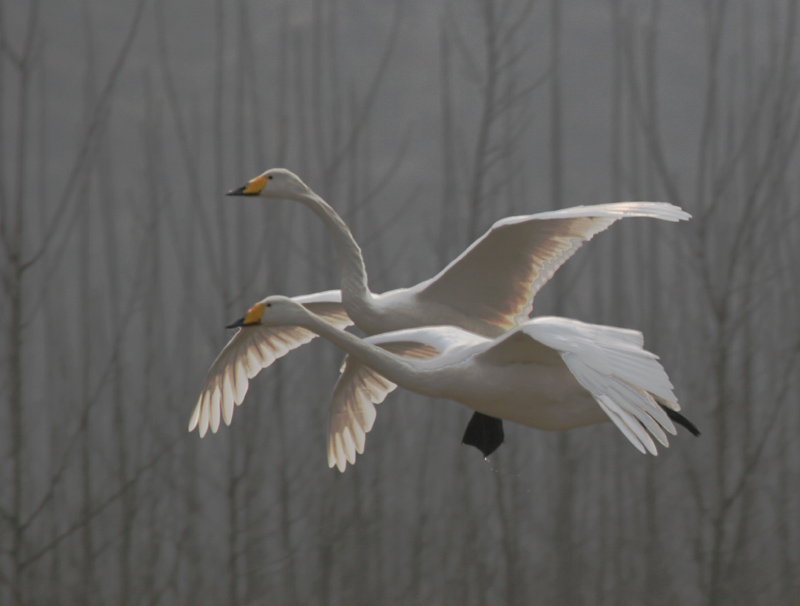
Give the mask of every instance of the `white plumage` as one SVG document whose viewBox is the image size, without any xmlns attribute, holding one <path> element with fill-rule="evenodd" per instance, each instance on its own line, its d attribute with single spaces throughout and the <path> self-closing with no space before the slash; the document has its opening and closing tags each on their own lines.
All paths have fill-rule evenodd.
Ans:
<svg viewBox="0 0 800 606">
<path fill-rule="evenodd" d="M 534 296 L 561 265 L 575 253 L 582 244 L 623 217 L 647 217 L 670 221 L 686 220 L 691 216 L 672 204 L 653 202 L 627 202 L 580 207 L 501 219 L 436 276 L 415 286 L 378 294 L 370 293 L 361 251 L 346 225 L 330 206 L 287 169 L 270 169 L 229 195 L 290 199 L 306 205 L 321 218 L 332 236 L 339 263 L 342 313 L 346 313 L 359 328 L 369 335 L 417 327 L 451 325 L 488 337 L 496 337 L 525 321 L 532 311 Z M 372 370 L 360 367 L 360 362 L 349 360 L 335 389 L 330 408 L 328 456 L 329 465 L 344 470 L 348 459 L 339 457 L 336 446 L 349 433 L 359 453 L 363 451 L 364 433 L 370 430 L 375 416 L 375 407 L 395 385 Z M 207 418 L 214 432 L 218 426 L 215 393 L 220 393 L 222 411 L 233 411 L 231 396 L 240 393 L 224 389 L 225 384 L 239 385 L 242 377 L 257 369 L 259 361 L 247 363 L 247 373 L 236 372 L 237 349 L 252 347 L 237 333 L 210 370 L 189 429 L 199 426 L 201 435 L 205 434 Z M 281 349 L 268 348 L 274 359 L 313 338 L 309 335 L 292 339 L 292 345 Z M 231 416 L 226 413 L 222 416 L 228 424 Z M 315 314 L 319 309 L 306 305 Z"/>
<path fill-rule="evenodd" d="M 291 299 L 274 295 L 255 305 L 247 315 L 254 318 L 237 332 L 257 335 L 276 326 L 293 325 L 325 337 L 350 355 L 342 376 L 355 372 L 347 381 L 340 382 L 336 390 L 352 389 L 351 393 L 339 393 L 341 400 L 351 405 L 332 412 L 333 422 L 342 424 L 329 443 L 334 463 L 343 470 L 347 462 L 353 463 L 357 453 L 363 453 L 365 437 L 375 419 L 374 406 L 396 385 L 424 395 L 454 400 L 484 414 L 543 430 L 566 430 L 612 420 L 634 446 L 644 453 L 658 454 L 651 435 L 668 447 L 665 431 L 675 435 L 675 427 L 661 405 L 676 411 L 680 409 L 669 379 L 655 355 L 643 349 L 643 336 L 636 331 L 596 325 L 555 317 L 541 317 L 526 321 L 494 340 L 451 326 L 408 329 L 377 335 L 363 340 L 331 324 Z M 355 359 L 360 363 L 356 372 L 348 367 Z"/>
</svg>

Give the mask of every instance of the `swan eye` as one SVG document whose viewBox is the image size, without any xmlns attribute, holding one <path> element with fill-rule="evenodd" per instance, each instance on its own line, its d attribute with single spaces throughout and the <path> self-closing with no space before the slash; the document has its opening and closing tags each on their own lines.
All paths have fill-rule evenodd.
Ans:
<svg viewBox="0 0 800 606">
<path fill-rule="evenodd" d="M 267 303 L 266 306 L 267 307 L 271 307 L 271 303 Z"/>
<path fill-rule="evenodd" d="M 269 180 L 273 179 L 273 175 L 268 175 L 267 178 Z"/>
</svg>

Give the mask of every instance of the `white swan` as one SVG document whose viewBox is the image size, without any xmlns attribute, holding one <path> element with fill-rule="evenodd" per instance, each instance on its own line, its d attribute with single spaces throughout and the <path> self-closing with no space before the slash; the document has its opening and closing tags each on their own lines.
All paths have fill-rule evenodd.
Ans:
<svg viewBox="0 0 800 606">
<path fill-rule="evenodd" d="M 432 326 L 385 333 L 362 340 L 317 316 L 287 297 L 271 296 L 253 306 L 244 318 L 230 326 L 241 328 L 237 334 L 256 339 L 276 326 L 293 325 L 324 337 L 389 380 L 419 394 L 454 400 L 480 413 L 543 430 L 566 430 L 612 420 L 638 451 L 658 454 L 651 436 L 668 448 L 666 432 L 676 434 L 673 419 L 697 435 L 699 431 L 682 415 L 670 381 L 657 356 L 643 349 L 643 337 L 639 331 L 590 324 L 558 317 L 540 317 L 526 321 L 494 340 L 451 326 Z M 345 429 L 334 437 L 335 460 L 351 460 L 364 448 L 364 435 Z M 241 364 L 247 375 L 260 371 L 260 362 L 247 358 Z M 382 349 L 387 347 L 424 353 L 416 358 L 402 357 Z"/>
<path fill-rule="evenodd" d="M 532 311 L 534 296 L 561 265 L 585 242 L 623 217 L 648 217 L 671 221 L 687 220 L 691 216 L 672 204 L 647 202 L 627 202 L 581 207 L 508 218 L 500 221 L 436 276 L 413 287 L 377 294 L 369 292 L 366 272 L 360 249 L 345 223 L 328 204 L 291 172 L 284 169 L 270 169 L 228 195 L 291 199 L 304 204 L 322 219 L 331 234 L 339 263 L 342 306 L 354 323 L 368 335 L 429 325 L 454 325 L 488 337 L 497 337 L 524 320 Z M 338 458 L 333 445 L 346 429 L 352 434 L 358 434 L 361 445 L 375 418 L 374 404 L 379 403 L 395 386 L 370 368 L 348 361 L 330 403 L 328 463 L 343 470 L 347 462 Z M 202 419 L 210 420 L 212 431 L 217 431 L 219 414 L 202 414 L 201 408 L 222 401 L 222 409 L 233 411 L 233 401 L 240 404 L 247 389 L 247 374 L 237 373 L 231 361 L 233 350 L 242 346 L 235 336 L 209 371 L 189 427 L 190 431 L 198 426 L 202 437 L 209 427 Z M 467 429 L 463 442 L 477 446 L 486 456 L 502 442 L 502 425 L 494 419 L 476 413 Z M 291 327 L 274 328 L 285 343 L 279 352 L 273 348 L 263 357 L 264 366 L 312 338 L 306 334 L 299 340 L 294 339 Z M 328 293 L 327 304 L 332 305 L 332 294 Z M 226 381 L 234 387 L 222 389 Z M 211 376 L 223 376 L 210 383 Z"/>
</svg>

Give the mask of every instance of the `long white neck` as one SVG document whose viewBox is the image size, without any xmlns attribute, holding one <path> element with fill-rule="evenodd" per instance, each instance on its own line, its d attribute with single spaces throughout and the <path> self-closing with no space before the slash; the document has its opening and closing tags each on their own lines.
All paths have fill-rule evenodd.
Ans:
<svg viewBox="0 0 800 606">
<path fill-rule="evenodd" d="M 415 367 L 412 360 L 393 355 L 381 348 L 366 342 L 352 334 L 336 327 L 307 310 L 303 310 L 304 319 L 299 324 L 329 341 L 347 353 L 395 383 L 408 388 L 421 383 L 420 380 L 428 373 Z"/>
<path fill-rule="evenodd" d="M 297 196 L 296 200 L 308 206 L 325 224 L 332 238 L 338 260 L 343 304 L 348 311 L 371 307 L 372 297 L 368 287 L 367 276 L 361 250 L 348 227 L 338 214 L 320 197 L 309 189 L 308 194 Z"/>
</svg>

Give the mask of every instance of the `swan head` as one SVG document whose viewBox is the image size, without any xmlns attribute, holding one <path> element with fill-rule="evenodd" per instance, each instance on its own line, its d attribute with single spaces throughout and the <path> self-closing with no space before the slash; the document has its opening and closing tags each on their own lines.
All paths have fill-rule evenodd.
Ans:
<svg viewBox="0 0 800 606">
<path fill-rule="evenodd" d="M 251 307 L 243 318 L 227 326 L 227 328 L 233 328 L 262 325 L 267 326 L 278 326 L 300 324 L 307 319 L 309 312 L 300 304 L 287 297 L 279 296 L 271 296 L 257 303 Z"/>
<path fill-rule="evenodd" d="M 231 196 L 262 197 L 267 198 L 294 199 L 306 197 L 312 192 L 307 185 L 296 175 L 287 169 L 279 168 L 273 168 L 250 180 L 242 187 L 229 191 L 226 195 Z"/>
</svg>

